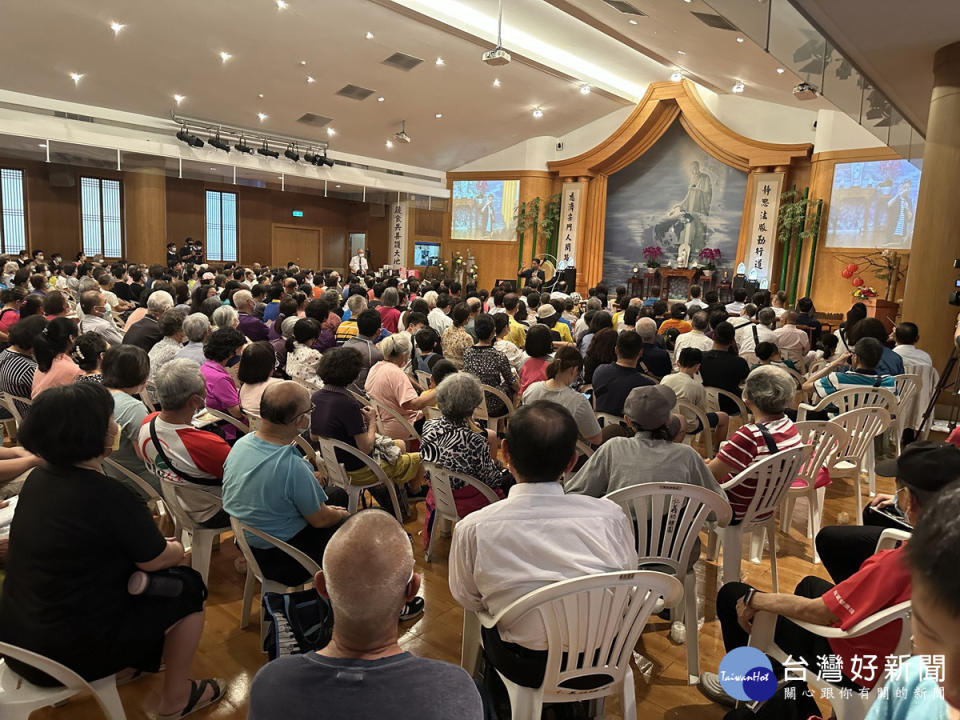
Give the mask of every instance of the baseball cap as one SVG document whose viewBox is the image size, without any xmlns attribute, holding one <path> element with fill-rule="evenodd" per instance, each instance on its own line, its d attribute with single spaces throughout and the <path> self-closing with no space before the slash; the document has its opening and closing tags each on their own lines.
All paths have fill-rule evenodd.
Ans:
<svg viewBox="0 0 960 720">
<path fill-rule="evenodd" d="M 929 492 L 937 492 L 956 480 L 960 480 L 960 450 L 949 444 L 930 441 L 920 441 L 908 445 L 898 457 L 877 462 L 875 468 L 877 474 L 887 477 L 895 477 L 905 484 L 918 490 Z"/>
<path fill-rule="evenodd" d="M 558 315 L 556 309 L 549 303 L 545 303 L 540 305 L 537 309 L 537 318 L 546 320 Z"/>
<path fill-rule="evenodd" d="M 676 396 L 673 390 L 663 385 L 650 385 L 635 388 L 631 390 L 624 404 L 624 415 L 630 419 L 638 428 L 645 430 L 654 430 L 668 424 L 672 415 L 672 411 L 676 404 Z"/>
</svg>

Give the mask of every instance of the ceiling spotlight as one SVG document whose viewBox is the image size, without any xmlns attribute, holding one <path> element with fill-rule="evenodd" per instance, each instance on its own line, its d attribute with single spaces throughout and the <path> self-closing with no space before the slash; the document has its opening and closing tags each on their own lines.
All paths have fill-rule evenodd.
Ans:
<svg viewBox="0 0 960 720">
<path fill-rule="evenodd" d="M 195 148 L 199 148 L 204 146 L 204 141 L 197 136 L 189 132 L 185 126 L 183 126 L 176 136 L 181 141 Z"/>
<path fill-rule="evenodd" d="M 185 98 L 185 96 L 178 94 L 174 94 L 173 97 L 177 105 L 180 105 Z"/>
<path fill-rule="evenodd" d="M 254 150 L 251 146 L 247 145 L 243 136 L 241 136 L 237 143 L 233 146 L 236 150 L 242 153 L 249 154 L 253 154 Z"/>
<path fill-rule="evenodd" d="M 535 108 L 534 108 L 532 112 L 532 116 L 536 119 L 539 119 L 543 117 L 543 111 L 539 106 Z"/>
<path fill-rule="evenodd" d="M 259 93 L 258 96 L 259 99 L 263 99 L 264 98 L 264 94 L 263 93 Z"/>
<path fill-rule="evenodd" d="M 693 2 L 691 1 L 693 0 L 684 0 L 684 2 L 689 3 Z"/>
<path fill-rule="evenodd" d="M 740 44 L 741 44 L 744 42 L 744 38 L 739 36 L 736 38 L 736 42 Z"/>
<path fill-rule="evenodd" d="M 300 60 L 299 63 L 301 66 L 305 66 L 307 63 L 307 61 L 305 60 Z"/>
<path fill-rule="evenodd" d="M 336 135 L 336 130 L 332 127 L 327 127 L 326 132 L 328 136 L 332 137 Z"/>
<path fill-rule="evenodd" d="M 636 20 L 631 19 L 627 22 L 632 25 L 636 25 L 638 24 Z"/>
<path fill-rule="evenodd" d="M 676 52 L 680 55 L 684 55 L 686 54 L 685 51 L 681 50 L 679 50 Z"/>
<path fill-rule="evenodd" d="M 110 28 L 114 33 L 116 35 L 127 26 L 113 20 L 110 24 Z"/>
<path fill-rule="evenodd" d="M 672 82 L 679 82 L 682 80 L 683 76 L 681 72 L 680 71 L 676 71 L 674 72 L 673 72 L 670 78 Z"/>
<path fill-rule="evenodd" d="M 315 82 L 315 78 L 311 76 L 307 76 L 306 80 L 308 84 L 316 83 Z"/>
<path fill-rule="evenodd" d="M 264 140 L 262 147 L 257 150 L 257 153 L 264 156 L 276 159 L 279 158 L 279 152 L 269 149 L 268 143 Z"/>
<path fill-rule="evenodd" d="M 268 116 L 268 115 L 258 111 L 257 115 L 260 122 L 262 122 L 269 117 Z"/>
<path fill-rule="evenodd" d="M 83 73 L 79 73 L 71 72 L 69 75 L 72 80 L 74 81 L 75 85 L 78 85 L 81 79 L 85 76 Z"/>
<path fill-rule="evenodd" d="M 441 119 L 443 116 L 443 114 L 441 113 L 436 113 L 435 116 L 436 119 Z"/>
<path fill-rule="evenodd" d="M 734 94 L 740 94 L 744 92 L 745 86 L 741 80 L 737 80 L 731 89 Z"/>
<path fill-rule="evenodd" d="M 394 144 L 393 144 L 392 140 L 388 139 L 386 142 L 386 148 L 391 149 L 389 148 L 393 148 Z"/>
<path fill-rule="evenodd" d="M 228 142 L 221 139 L 219 131 L 215 137 L 209 139 L 208 141 L 211 146 L 221 150 L 225 152 L 229 153 L 231 148 Z"/>
<path fill-rule="evenodd" d="M 284 156 L 294 162 L 298 162 L 300 159 L 300 155 L 297 151 L 296 145 L 293 144 L 288 146 L 284 152 Z"/>
<path fill-rule="evenodd" d="M 47 148 L 47 144 L 45 143 L 40 143 L 37 145 L 41 148 L 45 149 Z"/>
<path fill-rule="evenodd" d="M 324 152 L 322 160 L 322 164 L 326 165 L 330 167 L 333 167 L 335 163 L 327 157 L 327 149 L 324 149 Z"/>
<path fill-rule="evenodd" d="M 321 158 L 317 153 L 306 152 L 304 155 L 304 160 L 309 163 L 315 165 L 315 166 L 321 164 Z"/>
<path fill-rule="evenodd" d="M 386 99 L 382 96 L 379 96 L 377 99 L 377 101 L 382 103 Z"/>
<path fill-rule="evenodd" d="M 443 58 L 441 57 L 437 57 L 435 63 L 438 66 L 442 66 L 445 64 Z"/>
<path fill-rule="evenodd" d="M 500 87 L 501 85 L 501 81 L 497 78 L 495 78 L 492 84 L 493 84 L 494 87 Z"/>
<path fill-rule="evenodd" d="M 276 0 L 276 5 L 278 10 L 283 10 L 287 8 L 288 7 L 288 3 L 284 0 Z"/>
<path fill-rule="evenodd" d="M 585 95 L 589 95 L 591 91 L 591 87 L 587 84 L 582 84 L 579 89 L 580 94 Z"/>
<path fill-rule="evenodd" d="M 777 68 L 776 70 L 777 74 L 782 74 L 786 71 L 782 68 Z"/>
<path fill-rule="evenodd" d="M 219 55 L 221 59 L 222 63 L 226 63 L 227 61 L 231 59 L 232 55 L 229 53 L 224 51 L 220 51 Z"/>
<path fill-rule="evenodd" d="M 374 37 L 375 37 L 373 33 L 369 31 L 367 31 L 364 37 L 368 40 L 374 39 Z"/>
</svg>

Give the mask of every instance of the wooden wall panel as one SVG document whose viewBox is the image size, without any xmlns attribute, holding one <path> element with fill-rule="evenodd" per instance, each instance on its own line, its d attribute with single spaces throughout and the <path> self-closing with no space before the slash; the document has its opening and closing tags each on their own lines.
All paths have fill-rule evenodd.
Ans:
<svg viewBox="0 0 960 720">
<path fill-rule="evenodd" d="M 165 262 L 166 228 L 166 178 L 161 169 L 152 170 L 146 169 L 141 171 L 125 173 L 123 188 L 126 246 L 124 250 L 126 257 L 135 257 L 141 262 L 152 264 Z"/>
</svg>

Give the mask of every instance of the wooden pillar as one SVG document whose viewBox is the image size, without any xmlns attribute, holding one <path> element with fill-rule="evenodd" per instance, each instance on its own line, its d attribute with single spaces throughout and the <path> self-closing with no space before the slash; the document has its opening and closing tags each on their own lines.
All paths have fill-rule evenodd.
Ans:
<svg viewBox="0 0 960 720">
<path fill-rule="evenodd" d="M 607 189 L 607 175 L 600 175 L 589 179 L 586 196 L 585 220 L 582 241 L 579 246 L 578 255 L 577 291 L 586 298 L 586 290 L 602 279 L 603 268 L 605 212 Z"/>
<path fill-rule="evenodd" d="M 903 299 L 902 318 L 920 324 L 921 346 L 931 354 L 936 368 L 942 370 L 952 350 L 957 309 L 946 302 L 957 278 L 952 261 L 960 255 L 960 205 L 957 201 L 956 190 L 960 183 L 960 41 L 937 50 L 934 61 L 934 88 L 930 105 L 912 246 Z"/>
<path fill-rule="evenodd" d="M 166 232 L 166 176 L 163 167 L 156 167 L 127 172 L 124 176 L 124 190 L 126 233 L 126 257 L 134 261 L 150 264 L 165 262 Z"/>
</svg>

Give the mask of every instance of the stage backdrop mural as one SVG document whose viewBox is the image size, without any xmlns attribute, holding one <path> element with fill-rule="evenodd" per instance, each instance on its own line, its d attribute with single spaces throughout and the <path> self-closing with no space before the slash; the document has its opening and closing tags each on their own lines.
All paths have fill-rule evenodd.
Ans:
<svg viewBox="0 0 960 720">
<path fill-rule="evenodd" d="M 705 263 L 698 260 L 698 253 L 705 248 L 720 249 L 721 255 L 716 267 L 734 267 L 748 174 L 734 169 L 713 158 L 693 142 L 679 123 L 674 123 L 655 145 L 630 165 L 609 177 L 606 210 L 604 256 L 604 279 L 611 284 L 623 284 L 632 274 L 632 266 L 644 264 L 643 249 L 658 245 L 664 253 L 660 260 L 661 265 L 683 268 Z"/>
</svg>

